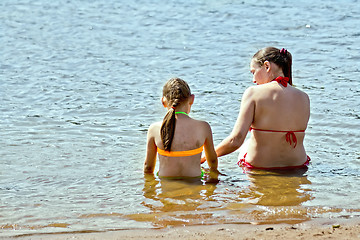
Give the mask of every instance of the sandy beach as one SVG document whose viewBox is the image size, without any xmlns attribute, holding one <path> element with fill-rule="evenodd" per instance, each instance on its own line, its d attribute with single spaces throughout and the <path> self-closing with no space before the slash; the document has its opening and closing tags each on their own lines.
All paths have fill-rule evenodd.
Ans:
<svg viewBox="0 0 360 240">
<path fill-rule="evenodd" d="M 312 221 L 304 223 L 291 225 L 287 224 L 261 225 L 230 224 L 226 225 L 191 226 L 183 227 L 178 227 L 162 229 L 151 229 L 112 231 L 106 232 L 84 233 L 43 234 L 37 235 L 20 236 L 8 238 L 0 238 L 1 239 L 34 240 L 71 240 L 75 239 L 94 240 L 107 240 L 130 239 L 161 239 L 165 240 L 182 239 L 198 240 L 203 239 L 211 240 L 220 239 L 224 240 L 241 239 L 245 240 L 260 239 L 278 240 L 281 239 L 360 239 L 360 220 L 344 221 L 340 221 L 337 219 L 329 219 L 318 221 Z"/>
</svg>

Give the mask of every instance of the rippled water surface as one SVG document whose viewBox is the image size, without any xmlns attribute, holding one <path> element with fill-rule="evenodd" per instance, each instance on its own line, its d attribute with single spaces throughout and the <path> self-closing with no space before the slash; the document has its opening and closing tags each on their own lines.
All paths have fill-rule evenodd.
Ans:
<svg viewBox="0 0 360 240">
<path fill-rule="evenodd" d="M 331 1 L 232 1 L 228 0 L 212 1 L 99 1 L 2 0 L 0 4 L 0 40 L 1 46 L 0 79 L 0 236 L 5 236 L 46 232 L 93 231 L 187 225 L 227 223 L 296 223 L 323 217 L 352 219 L 360 217 L 359 191 L 360 167 L 360 64 L 360 16 L 359 0 Z M 307 172 L 282 174 L 262 171 L 246 174 L 236 165 L 237 153 L 220 158 L 219 167 L 223 175 L 219 183 L 164 181 L 142 173 L 147 128 L 152 122 L 161 120 L 165 113 L 159 101 L 163 84 L 169 77 L 178 76 L 188 81 L 196 97 L 191 115 L 195 118 L 209 121 L 212 127 L 216 145 L 229 134 L 236 119 L 242 94 L 252 83 L 248 65 L 251 57 L 259 48 L 266 46 L 286 47 L 293 55 L 293 70 L 294 84 L 309 94 L 311 101 L 311 117 L 305 140 L 305 146 L 312 159 L 312 164 Z"/>
</svg>

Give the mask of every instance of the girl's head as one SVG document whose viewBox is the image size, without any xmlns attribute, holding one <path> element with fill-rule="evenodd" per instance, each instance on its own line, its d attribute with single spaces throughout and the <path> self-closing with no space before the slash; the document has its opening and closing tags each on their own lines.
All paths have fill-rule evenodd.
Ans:
<svg viewBox="0 0 360 240">
<path fill-rule="evenodd" d="M 175 107 L 175 108 L 179 105 L 185 100 L 186 100 L 191 96 L 191 92 L 189 87 L 187 83 L 183 80 L 179 78 L 171 78 L 171 79 L 167 81 L 163 87 L 163 99 L 164 97 L 168 108 Z"/>
<path fill-rule="evenodd" d="M 273 47 L 267 47 L 260 50 L 256 53 L 254 55 L 252 59 L 252 64 L 256 64 L 260 67 L 264 67 L 264 64 L 270 63 L 268 64 L 273 63 L 277 65 L 280 69 L 284 75 L 284 76 L 289 78 L 289 84 L 292 85 L 292 55 L 285 49 L 280 49 Z M 274 76 L 272 77 L 276 77 L 278 76 Z"/>
<path fill-rule="evenodd" d="M 164 150 L 170 151 L 172 141 L 174 136 L 175 128 L 175 109 L 188 100 L 190 96 L 192 96 L 190 89 L 187 83 L 183 80 L 179 78 L 172 78 L 166 82 L 163 88 L 163 96 L 162 101 L 164 106 L 168 108 L 168 111 L 164 118 L 161 128 L 161 136 L 162 142 L 164 146 Z"/>
</svg>

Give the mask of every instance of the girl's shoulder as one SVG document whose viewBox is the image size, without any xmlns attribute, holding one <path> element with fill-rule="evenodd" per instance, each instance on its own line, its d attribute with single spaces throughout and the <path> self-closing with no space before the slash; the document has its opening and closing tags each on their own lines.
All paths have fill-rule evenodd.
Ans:
<svg viewBox="0 0 360 240">
<path fill-rule="evenodd" d="M 193 119 L 192 118 L 194 126 L 208 130 L 210 128 L 210 124 L 206 121 Z"/>
<path fill-rule="evenodd" d="M 153 131 L 157 130 L 161 128 L 162 122 L 156 122 L 152 123 L 149 127 L 148 131 Z"/>
</svg>

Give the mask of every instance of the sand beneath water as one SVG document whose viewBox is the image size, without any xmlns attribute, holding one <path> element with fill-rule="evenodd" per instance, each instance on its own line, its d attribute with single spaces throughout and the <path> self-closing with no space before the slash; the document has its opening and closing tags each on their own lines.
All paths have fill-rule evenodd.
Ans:
<svg viewBox="0 0 360 240">
<path fill-rule="evenodd" d="M 291 225 L 287 224 L 261 225 L 229 224 L 223 225 L 191 226 L 160 229 L 149 229 L 127 230 L 102 232 L 84 233 L 39 234 L 37 235 L 18 236 L 9 238 L 4 238 L 0 237 L 0 239 L 35 240 L 105 240 L 132 239 L 160 239 L 164 240 L 187 239 L 191 240 L 195 239 L 218 240 L 234 240 L 242 239 L 250 240 L 267 239 L 271 240 L 292 239 L 360 239 L 360 219 L 349 221 L 339 221 L 335 219 L 331 219 L 316 222 L 314 221 Z"/>
</svg>

